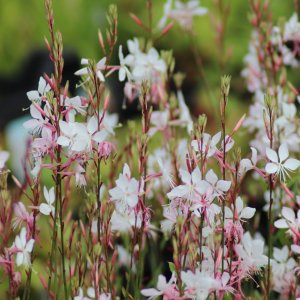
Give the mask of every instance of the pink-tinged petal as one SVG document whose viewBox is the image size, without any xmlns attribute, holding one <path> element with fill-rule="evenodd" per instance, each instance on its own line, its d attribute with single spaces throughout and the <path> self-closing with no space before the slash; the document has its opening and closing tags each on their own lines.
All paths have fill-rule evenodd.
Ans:
<svg viewBox="0 0 300 300">
<path fill-rule="evenodd" d="M 137 205 L 138 201 L 138 196 L 136 195 L 132 195 L 128 197 L 127 198 L 127 202 L 129 206 L 133 208 L 134 207 Z"/>
<path fill-rule="evenodd" d="M 51 204 L 53 204 L 55 200 L 55 194 L 54 187 L 52 187 L 49 191 L 49 199 L 48 203 Z"/>
<path fill-rule="evenodd" d="M 30 101 L 33 101 L 40 98 L 40 96 L 38 92 L 39 91 L 29 91 L 28 93 L 27 91 L 27 96 Z"/>
<path fill-rule="evenodd" d="M 27 252 L 31 253 L 34 245 L 35 241 L 34 239 L 30 239 L 27 243 L 25 249 Z"/>
<path fill-rule="evenodd" d="M 146 297 L 152 297 L 152 298 L 160 296 L 163 293 L 153 288 L 148 288 L 150 289 L 145 289 L 141 290 L 141 294 Z"/>
<path fill-rule="evenodd" d="M 227 207 L 225 207 L 225 218 L 230 219 L 234 218 L 233 217 L 233 212 L 231 211 L 232 210 Z"/>
<path fill-rule="evenodd" d="M 123 169 L 123 175 L 129 178 L 131 177 L 131 172 L 129 167 L 127 163 L 125 163 Z"/>
<path fill-rule="evenodd" d="M 19 236 L 17 235 L 15 239 L 15 244 L 16 248 L 21 249 L 23 248 L 22 242 Z"/>
<path fill-rule="evenodd" d="M 30 119 L 32 120 L 29 120 L 23 123 L 23 127 L 26 129 L 31 130 L 35 128 L 40 126 L 40 125 L 39 121 L 35 119 Z"/>
<path fill-rule="evenodd" d="M 62 146 L 65 147 L 69 146 L 70 144 L 70 139 L 64 136 L 60 136 L 59 138 L 58 136 L 57 143 L 57 144 Z"/>
<path fill-rule="evenodd" d="M 109 190 L 109 194 L 113 201 L 114 200 L 121 200 L 123 197 L 123 192 L 119 187 L 115 187 Z"/>
<path fill-rule="evenodd" d="M 71 133 L 71 131 L 70 124 L 62 120 L 60 120 L 59 123 L 60 128 L 63 134 L 68 135 L 72 134 Z"/>
<path fill-rule="evenodd" d="M 295 244 L 291 245 L 291 250 L 295 253 L 299 255 L 300 255 L 300 246 Z"/>
<path fill-rule="evenodd" d="M 298 168 L 299 168 L 300 164 L 300 161 L 296 159 L 292 158 L 288 158 L 290 159 L 287 159 L 285 163 L 283 165 L 285 169 L 286 167 L 286 169 L 294 171 L 295 170 Z"/>
<path fill-rule="evenodd" d="M 23 264 L 23 262 L 24 254 L 22 252 L 18 252 L 16 256 L 16 262 L 17 266 L 19 266 Z"/>
<path fill-rule="evenodd" d="M 44 196 L 46 200 L 47 204 L 49 201 L 49 197 L 50 199 L 49 194 L 49 193 L 45 185 L 43 189 Z"/>
<path fill-rule="evenodd" d="M 205 180 L 200 180 L 202 181 L 197 182 L 197 187 L 196 185 L 195 189 L 198 193 L 202 195 L 203 194 L 205 193 L 210 186 Z"/>
<path fill-rule="evenodd" d="M 31 104 L 33 105 L 30 105 L 30 113 L 32 117 L 36 119 L 41 120 L 42 118 L 41 112 L 37 109 L 35 105 Z"/>
<path fill-rule="evenodd" d="M 278 165 L 277 165 L 273 163 L 267 163 L 266 168 L 265 166 L 265 171 L 269 174 L 273 174 L 277 172 L 278 170 Z"/>
<path fill-rule="evenodd" d="M 282 210 L 282 215 L 284 218 L 292 223 L 296 222 L 295 221 L 295 213 L 291 208 L 287 207 L 283 207 Z"/>
<path fill-rule="evenodd" d="M 242 159 L 240 163 L 240 172 L 246 172 L 251 169 L 252 169 L 253 166 L 251 161 L 249 160 L 251 159 Z"/>
<path fill-rule="evenodd" d="M 81 64 L 84 65 L 88 65 L 89 63 L 89 59 L 85 58 L 82 58 L 81 60 Z"/>
<path fill-rule="evenodd" d="M 122 82 L 125 80 L 126 76 L 126 72 L 124 67 L 121 67 L 119 71 L 118 78 L 119 76 L 119 81 Z"/>
<path fill-rule="evenodd" d="M 86 67 L 84 68 L 83 68 L 79 70 L 74 73 L 75 75 L 80 76 L 88 74 L 88 68 Z"/>
<path fill-rule="evenodd" d="M 269 160 L 273 162 L 278 163 L 278 156 L 276 152 L 272 149 L 270 148 L 266 148 L 266 155 Z"/>
<path fill-rule="evenodd" d="M 179 172 L 182 182 L 186 184 L 190 184 L 191 182 L 191 174 L 185 170 L 184 169 L 180 169 Z"/>
<path fill-rule="evenodd" d="M 275 220 L 274 225 L 275 227 L 281 229 L 289 228 L 289 226 L 286 220 L 284 219 L 280 219 L 276 221 Z"/>
<path fill-rule="evenodd" d="M 256 208 L 246 207 L 242 209 L 240 216 L 240 218 L 249 219 L 253 217 L 255 213 L 256 209 L 254 209 Z"/>
<path fill-rule="evenodd" d="M 218 179 L 217 175 L 215 174 L 213 170 L 209 170 L 206 175 L 205 178 L 210 184 L 215 185 L 217 183 Z"/>
<path fill-rule="evenodd" d="M 105 82 L 105 78 L 103 74 L 99 69 L 97 72 L 97 75 L 100 81 Z"/>
<path fill-rule="evenodd" d="M 10 155 L 9 152 L 5 151 L 0 151 L 0 170 L 4 168 L 5 164 L 8 159 Z"/>
<path fill-rule="evenodd" d="M 50 206 L 48 204 L 42 203 L 41 205 L 40 203 L 39 209 L 40 213 L 44 214 L 45 215 L 50 215 L 51 211 L 52 211 Z"/>
<path fill-rule="evenodd" d="M 107 136 L 107 132 L 104 130 L 100 130 L 102 131 L 99 131 L 95 134 L 93 135 L 92 139 L 98 143 L 100 143 L 104 141 L 105 141 L 105 140 Z"/>
<path fill-rule="evenodd" d="M 173 189 L 167 194 L 168 198 L 172 198 L 170 199 L 177 197 L 181 197 L 185 196 L 188 192 L 188 188 L 184 185 L 180 185 L 178 186 Z"/>
<path fill-rule="evenodd" d="M 221 280 L 222 282 L 222 286 L 225 287 L 229 281 L 230 280 L 230 276 L 229 273 L 225 272 L 222 274 Z"/>
<path fill-rule="evenodd" d="M 20 235 L 20 239 L 23 246 L 24 248 L 26 244 L 26 241 L 27 231 L 25 227 L 24 226 L 21 230 Z"/>
<path fill-rule="evenodd" d="M 256 148 L 252 147 L 251 146 L 252 155 L 251 160 L 254 165 L 256 165 L 257 161 L 257 152 Z"/>
<path fill-rule="evenodd" d="M 289 154 L 289 152 L 286 144 L 282 144 L 279 148 L 278 152 L 279 156 L 280 163 L 281 162 L 282 162 L 288 158 Z"/>
<path fill-rule="evenodd" d="M 87 140 L 83 137 L 77 137 L 77 138 L 71 148 L 71 150 L 77 152 L 81 152 L 85 150 L 87 146 Z"/>
<path fill-rule="evenodd" d="M 87 290 L 87 295 L 92 298 L 95 298 L 96 293 L 95 295 L 95 289 L 91 287 L 90 286 Z"/>
<path fill-rule="evenodd" d="M 167 283 L 165 276 L 161 275 L 159 275 L 158 278 L 157 286 L 158 290 L 162 291 L 165 287 L 166 289 Z"/>
<path fill-rule="evenodd" d="M 87 129 L 90 134 L 91 134 L 95 133 L 98 127 L 98 125 L 97 118 L 94 116 L 90 118 L 87 124 Z"/>
<path fill-rule="evenodd" d="M 221 138 L 221 132 L 219 132 L 213 136 L 211 142 L 211 146 L 215 147 L 220 140 Z"/>
<path fill-rule="evenodd" d="M 243 208 L 244 207 L 243 202 L 241 198 L 242 197 L 237 197 L 235 205 L 236 205 L 236 210 L 238 214 L 240 214 Z"/>
<path fill-rule="evenodd" d="M 41 94 L 43 94 L 47 84 L 44 78 L 42 77 L 40 77 L 38 87 L 38 92 Z"/>
<path fill-rule="evenodd" d="M 217 187 L 217 188 L 224 192 L 227 192 L 229 189 L 231 185 L 231 182 L 230 181 L 220 180 L 219 182 L 218 180 Z"/>
<path fill-rule="evenodd" d="M 200 170 L 197 166 L 192 173 L 192 181 L 195 185 L 195 183 L 200 183 L 202 180 L 202 175 Z"/>
<path fill-rule="evenodd" d="M 105 67 L 106 63 L 106 57 L 103 57 L 96 65 L 97 68 L 102 69 Z"/>
</svg>

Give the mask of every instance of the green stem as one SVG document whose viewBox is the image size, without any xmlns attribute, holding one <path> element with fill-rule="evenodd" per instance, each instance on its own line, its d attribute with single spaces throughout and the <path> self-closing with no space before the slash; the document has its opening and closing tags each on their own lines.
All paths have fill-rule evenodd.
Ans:
<svg viewBox="0 0 300 300">
<path fill-rule="evenodd" d="M 225 244 L 225 194 L 224 197 L 222 200 L 222 267 L 222 274 L 224 270 Z M 225 108 L 224 110 L 224 114 L 222 122 L 223 140 L 223 158 L 222 177 L 224 181 L 225 179 L 225 172 L 226 154 L 226 139 L 225 120 Z M 224 99 L 224 103 L 226 103 L 226 99 Z"/>
<path fill-rule="evenodd" d="M 63 212 L 63 201 L 62 196 L 61 177 L 59 173 L 59 195 L 60 213 L 60 226 L 61 244 L 61 252 L 62 266 L 63 280 L 64 288 L 65 300 L 69 299 L 68 298 L 68 294 L 66 276 L 65 260 L 64 235 L 64 231 Z"/>
<path fill-rule="evenodd" d="M 272 175 L 270 175 L 269 178 L 269 182 L 270 192 L 269 197 L 270 201 L 269 208 L 268 216 L 269 226 L 268 247 L 268 262 L 267 281 L 267 288 L 268 300 L 272 299 L 271 298 L 271 291 L 270 287 L 271 277 L 271 265 L 272 245 L 272 232 L 271 234 L 272 228 L 272 207 L 273 201 L 272 192 L 273 188 L 272 179 Z"/>
</svg>

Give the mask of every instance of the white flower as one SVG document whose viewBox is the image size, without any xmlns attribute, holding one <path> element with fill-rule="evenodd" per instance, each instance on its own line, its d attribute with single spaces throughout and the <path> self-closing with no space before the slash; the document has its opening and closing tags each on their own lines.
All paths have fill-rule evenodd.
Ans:
<svg viewBox="0 0 300 300">
<path fill-rule="evenodd" d="M 35 103 L 30 105 L 30 113 L 32 117 L 33 118 L 29 120 L 25 122 L 24 122 L 23 126 L 32 134 L 36 133 L 40 133 L 40 132 L 43 128 L 49 121 L 48 116 L 49 118 L 50 110 L 50 106 L 48 102 L 47 101 L 43 109 L 36 104 Z"/>
<path fill-rule="evenodd" d="M 138 202 L 139 188 L 139 183 L 135 178 L 131 178 L 131 172 L 129 167 L 126 163 L 123 168 L 123 173 L 119 175 L 119 177 L 116 181 L 116 187 L 113 187 L 115 188 L 109 190 L 109 193 L 111 197 L 111 200 L 115 201 L 119 201 L 122 203 L 129 205 L 130 207 L 134 207 L 136 206 Z"/>
<path fill-rule="evenodd" d="M 287 246 L 285 246 L 281 249 L 274 247 L 273 252 L 273 254 L 274 260 L 271 261 L 272 265 L 272 275 L 273 288 L 276 292 L 281 293 L 283 293 L 287 287 L 290 287 L 295 281 L 295 273 L 294 275 L 295 270 L 294 269 L 297 265 L 295 260 L 291 257 L 289 259 L 289 250 Z"/>
<path fill-rule="evenodd" d="M 209 170 L 206 175 L 205 178 L 212 188 L 215 194 L 215 195 L 219 197 L 224 195 L 224 193 L 228 191 L 231 185 L 231 181 L 219 180 L 218 179 L 217 175 L 215 174 L 213 170 Z"/>
<path fill-rule="evenodd" d="M 256 209 L 254 208 L 248 207 L 244 207 L 241 197 L 237 197 L 235 204 L 235 215 L 233 215 L 234 210 L 234 206 L 232 204 L 231 209 L 225 206 L 225 218 L 228 220 L 233 220 L 231 219 L 238 220 L 245 219 L 249 219 L 253 217 L 255 213 Z"/>
<path fill-rule="evenodd" d="M 47 84 L 47 83 L 43 77 L 40 77 L 38 86 L 38 90 L 34 90 L 27 92 L 27 96 L 30 101 L 35 102 L 39 104 L 41 104 L 43 98 L 50 90 L 51 89 L 49 84 Z"/>
<path fill-rule="evenodd" d="M 83 293 L 83 289 L 81 288 L 79 288 L 79 294 L 72 299 L 75 300 L 91 300 L 96 298 L 96 293 L 94 288 L 93 287 L 89 287 L 87 290 L 87 293 L 88 297 L 85 297 Z M 99 295 L 99 300 L 111 300 L 111 295 L 109 294 L 103 293 Z"/>
<path fill-rule="evenodd" d="M 116 126 L 118 122 L 118 116 L 116 113 L 110 114 L 106 111 L 105 112 L 101 112 L 100 113 L 100 119 L 102 119 L 101 123 L 100 126 L 101 131 L 103 131 L 107 133 L 107 135 L 112 134 L 110 135 L 114 135 L 114 129 Z M 103 114 L 104 113 L 104 117 L 102 118 Z"/>
<path fill-rule="evenodd" d="M 189 298 L 200 300 L 205 300 L 213 289 L 218 286 L 218 281 L 210 276 L 210 275 L 203 271 L 201 273 L 197 268 L 195 274 L 191 271 L 183 272 L 182 270 L 181 274 L 181 278 L 187 289 L 186 296 Z"/>
<path fill-rule="evenodd" d="M 9 152 L 5 151 L 0 151 L 0 172 L 3 168 L 4 169 L 6 161 L 7 161 L 10 155 Z"/>
<path fill-rule="evenodd" d="M 198 195 L 204 194 L 208 186 L 207 182 L 204 180 L 202 180 L 202 175 L 200 170 L 199 167 L 196 167 L 191 174 L 187 171 L 180 169 L 179 172 L 181 179 L 184 184 L 176 187 L 171 190 L 167 195 L 169 199 L 172 199 L 177 197 L 184 198 L 188 200 L 191 200 L 195 193 L 200 194 Z"/>
<path fill-rule="evenodd" d="M 146 289 L 141 290 L 141 294 L 146 297 L 149 297 L 146 299 L 155 299 L 159 297 L 159 296 L 163 296 L 164 299 L 178 299 L 179 297 L 179 293 L 177 289 L 176 288 L 174 275 L 173 274 L 169 282 L 167 282 L 166 277 L 162 275 L 159 275 L 158 278 L 157 287 L 156 289 L 152 288 Z"/>
<path fill-rule="evenodd" d="M 259 269 L 267 264 L 268 260 L 267 256 L 263 255 L 264 249 L 264 241 L 257 239 L 253 240 L 249 232 L 246 232 L 243 237 L 241 241 L 241 244 L 236 245 L 236 251 L 241 260 L 241 264 L 240 266 L 242 270 L 243 271 L 247 273 L 252 271 L 255 272 L 259 270 Z"/>
<path fill-rule="evenodd" d="M 179 23 L 179 25 L 185 29 L 190 30 L 192 29 L 192 25 L 193 17 L 196 16 L 201 16 L 206 14 L 207 13 L 207 9 L 203 7 L 200 6 L 200 4 L 199 0 L 191 0 L 183 2 L 184 1 L 176 0 L 175 2 L 175 6 L 173 10 L 172 7 L 172 1 L 170 0 L 166 2 L 164 9 L 164 15 L 160 22 L 159 23 L 159 27 L 162 28 L 165 26 L 168 17 L 169 17 Z"/>
<path fill-rule="evenodd" d="M 30 255 L 33 249 L 34 244 L 35 240 L 31 238 L 28 242 L 26 239 L 27 231 L 25 227 L 24 226 L 21 230 L 20 235 L 17 235 L 15 239 L 14 245 L 16 247 L 18 251 L 16 257 L 16 262 L 17 266 L 19 266 L 23 265 L 27 267 L 31 265 L 31 257 Z"/>
<path fill-rule="evenodd" d="M 267 158 L 271 161 L 266 165 L 265 169 L 268 174 L 273 174 L 275 173 L 280 176 L 280 179 L 283 179 L 284 182 L 289 171 L 293 171 L 297 169 L 300 165 L 300 161 L 296 159 L 292 158 L 288 158 L 289 154 L 288 148 L 287 148 L 286 144 L 283 144 L 279 147 L 278 154 L 272 149 L 268 148 L 267 147 L 266 152 Z"/>
<path fill-rule="evenodd" d="M 65 98 L 65 97 L 61 95 L 61 104 L 62 106 L 63 104 L 67 111 L 66 117 L 68 122 L 69 121 L 74 122 L 76 113 L 80 113 L 82 115 L 86 115 L 86 112 L 87 104 L 82 104 L 82 101 L 80 97 L 78 96 L 71 98 Z"/>
<path fill-rule="evenodd" d="M 277 228 L 281 229 L 285 229 L 290 228 L 288 232 L 292 235 L 295 235 L 295 232 L 299 232 L 300 228 L 300 208 L 297 213 L 297 218 L 293 209 L 292 209 L 288 207 L 283 207 L 281 213 L 283 218 L 279 219 L 280 220 L 275 221 L 274 226 Z"/>
<path fill-rule="evenodd" d="M 105 80 L 105 78 L 102 72 L 106 67 L 106 57 L 104 57 L 96 64 L 96 68 L 97 76 L 98 77 L 100 81 L 104 82 Z M 89 67 L 85 67 L 75 72 L 75 75 L 81 76 L 84 75 L 89 75 L 90 69 Z M 89 65 L 89 60 L 85 58 L 84 58 L 82 59 L 81 60 L 81 64 L 84 65 Z"/>
<path fill-rule="evenodd" d="M 132 228 L 133 227 L 140 228 L 142 223 L 142 215 L 139 213 L 137 216 L 133 210 L 129 210 L 127 209 L 122 212 L 115 210 L 112 215 L 110 222 L 111 222 L 111 227 L 112 231 L 124 232 L 125 233 L 129 232 Z M 96 230 L 92 231 L 96 233 Z"/>
<path fill-rule="evenodd" d="M 164 131 L 166 128 L 168 124 L 169 116 L 169 112 L 167 111 L 153 111 L 151 115 L 151 124 L 155 126 L 153 127 L 151 127 L 149 131 L 149 135 L 152 136 L 158 131 Z"/>
<path fill-rule="evenodd" d="M 205 133 L 203 134 L 202 139 L 198 140 L 194 140 L 191 142 L 191 146 L 192 146 L 195 152 L 200 152 L 208 158 L 212 156 L 216 153 L 217 149 L 217 145 L 219 142 L 221 138 L 221 132 L 219 132 L 212 137 L 210 136 L 212 135 Z"/>
<path fill-rule="evenodd" d="M 129 70 L 125 63 L 127 63 L 124 57 L 122 50 L 122 45 L 120 45 L 119 48 L 119 53 L 120 67 L 118 77 L 119 75 L 119 81 L 123 82 L 126 78 L 127 77 L 129 81 L 131 79 L 131 75 Z"/>
<path fill-rule="evenodd" d="M 251 160 L 247 158 L 241 160 L 240 165 L 239 172 L 241 175 L 252 169 L 257 163 L 257 152 L 256 148 L 252 147 L 251 148 L 252 153 Z"/>
<path fill-rule="evenodd" d="M 89 119 L 88 123 L 86 125 L 81 123 L 75 122 L 67 122 L 60 120 L 59 123 L 61 131 L 61 135 L 58 137 L 57 142 L 60 146 L 67 147 L 72 151 L 77 152 L 90 152 L 92 149 L 92 141 L 99 143 L 104 141 L 108 133 L 104 130 L 97 131 L 98 127 L 97 119 L 94 115 L 93 117 Z"/>
<path fill-rule="evenodd" d="M 54 217 L 55 209 L 53 205 L 53 204 L 55 200 L 55 196 L 54 187 L 50 188 L 49 191 L 47 189 L 45 185 L 44 188 L 44 198 L 45 196 L 46 203 L 44 203 L 40 204 L 39 209 L 40 212 L 45 215 L 49 215 L 51 212 Z"/>
</svg>

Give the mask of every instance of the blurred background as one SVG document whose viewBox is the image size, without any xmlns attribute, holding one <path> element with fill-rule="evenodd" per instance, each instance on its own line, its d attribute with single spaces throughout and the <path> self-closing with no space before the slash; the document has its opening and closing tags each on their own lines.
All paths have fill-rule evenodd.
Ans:
<svg viewBox="0 0 300 300">
<path fill-rule="evenodd" d="M 168 35 L 159 40 L 155 47 L 159 49 L 173 49 L 176 60 L 176 70 L 186 73 L 183 89 L 187 102 L 195 117 L 200 113 L 207 113 L 211 126 L 214 127 L 212 108 L 217 105 L 219 93 L 219 84 L 221 75 L 229 73 L 232 77 L 232 87 L 230 96 L 229 113 L 234 110 L 235 114 L 230 119 L 233 125 L 247 109 L 251 101 L 251 95 L 246 90 L 244 81 L 240 74 L 243 67 L 243 58 L 247 52 L 251 29 L 248 19 L 250 9 L 248 1 L 232 0 L 219 1 L 221 6 L 210 0 L 202 0 L 201 5 L 209 9 L 209 14 L 195 18 L 193 39 L 176 24 Z M 43 0 L 11 1 L 0 0 L 0 108 L 0 148 L 7 148 L 11 151 L 13 156 L 20 154 L 25 146 L 24 138 L 26 134 L 21 125 L 26 118 L 29 101 L 26 96 L 27 91 L 37 89 L 39 77 L 45 73 L 51 74 L 52 68 L 44 42 L 44 37 L 48 35 L 44 4 Z M 102 56 L 97 35 L 98 28 L 105 29 L 106 25 L 105 15 L 108 7 L 113 1 L 107 0 L 53 0 L 55 27 L 62 32 L 64 42 L 65 64 L 64 79 L 71 81 L 71 91 L 73 95 L 78 78 L 72 74 L 80 68 L 80 57 L 92 58 L 98 61 Z M 147 19 L 146 1 L 116 0 L 119 13 L 119 28 L 118 43 L 122 44 L 126 54 L 126 41 L 135 37 L 143 36 L 144 32 L 132 20 L 129 16 L 130 11 L 143 20 Z M 115 75 L 109 83 L 113 94 L 113 98 L 111 110 L 119 112 L 122 118 L 132 118 L 136 107 L 128 107 L 126 111 L 121 109 L 124 97 L 122 88 Z M 271 0 L 271 4 L 274 21 L 281 15 L 288 20 L 294 11 L 293 0 Z M 217 29 L 222 19 L 221 9 L 229 5 L 229 12 L 225 21 L 226 25 L 224 39 L 224 43 L 220 43 L 217 36 Z M 158 23 L 163 14 L 163 6 L 166 1 L 154 0 L 154 25 Z M 204 72 L 200 73 L 193 58 L 192 47 L 198 47 Z M 118 63 L 117 50 L 112 63 Z M 19 160 L 12 159 L 17 167 Z"/>
</svg>

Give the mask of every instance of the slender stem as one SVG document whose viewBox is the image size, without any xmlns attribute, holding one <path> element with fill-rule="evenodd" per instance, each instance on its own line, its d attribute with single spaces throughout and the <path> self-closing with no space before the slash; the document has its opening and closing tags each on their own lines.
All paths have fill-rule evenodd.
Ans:
<svg viewBox="0 0 300 300">
<path fill-rule="evenodd" d="M 60 214 L 60 226 L 61 244 L 61 251 L 62 267 L 63 281 L 64 285 L 64 289 L 65 299 L 67 300 L 68 298 L 68 294 L 66 278 L 65 258 L 64 237 L 64 231 L 63 212 L 63 203 L 62 194 L 61 177 L 59 173 L 59 196 Z"/>
<path fill-rule="evenodd" d="M 223 113 L 222 120 L 222 125 L 223 145 L 223 159 L 222 174 L 222 178 L 224 181 L 226 177 L 225 174 L 226 154 L 226 137 L 225 118 L 225 108 Z M 224 254 L 225 248 L 225 204 L 225 194 L 224 197 L 222 200 L 222 267 L 222 274 L 224 270 L 224 262 L 225 252 Z M 224 103 L 226 103 L 226 97 L 224 94 Z"/>
<path fill-rule="evenodd" d="M 270 289 L 271 281 L 271 265 L 272 245 L 272 232 L 271 234 L 272 228 L 272 214 L 273 194 L 273 183 L 272 174 L 270 174 L 269 177 L 269 191 L 270 189 L 269 196 L 269 202 L 268 221 L 269 225 L 268 242 L 268 259 L 267 280 L 267 294 L 268 300 L 272 299 L 271 298 L 271 287 Z M 269 113 L 270 133 L 270 147 L 272 150 L 273 146 L 273 109 L 269 109 Z"/>
<path fill-rule="evenodd" d="M 269 207 L 268 217 L 269 225 L 268 246 L 268 264 L 267 283 L 267 287 L 268 299 L 272 299 L 270 297 L 270 288 L 271 264 L 272 246 L 272 233 L 271 235 L 272 227 L 272 206 L 273 202 L 272 191 L 273 187 L 272 180 L 272 175 L 270 175 L 269 178 L 269 185 L 270 189 L 269 198 L 270 202 Z"/>
<path fill-rule="evenodd" d="M 152 0 L 147 0 L 147 6 L 148 12 L 149 32 L 150 39 L 152 42 L 153 38 L 153 34 L 152 23 L 153 18 L 152 13 Z"/>
<path fill-rule="evenodd" d="M 50 294 L 51 290 L 52 278 L 53 269 L 54 257 L 54 250 L 56 247 L 57 227 L 58 207 L 58 200 L 56 196 L 55 203 L 55 208 L 53 224 L 52 238 L 51 242 L 50 261 L 49 269 L 48 286 L 48 290 L 47 299 L 49 299 Z M 57 159 L 61 160 L 60 159 L 60 153 L 57 149 Z M 56 193 L 54 194 L 58 195 L 58 186 L 56 183 Z M 55 182 L 59 181 L 58 180 L 58 174 L 57 174 Z"/>
<path fill-rule="evenodd" d="M 202 271 L 202 252 L 203 236 L 203 229 L 204 217 L 204 213 L 203 211 L 201 215 L 200 226 L 200 242 L 199 240 L 200 246 L 200 271 Z"/>
</svg>

